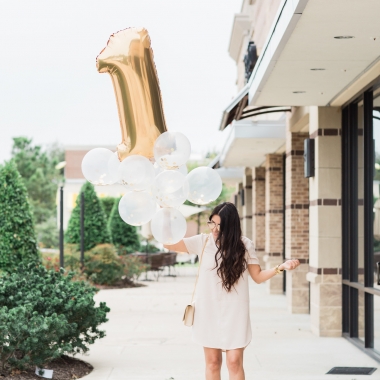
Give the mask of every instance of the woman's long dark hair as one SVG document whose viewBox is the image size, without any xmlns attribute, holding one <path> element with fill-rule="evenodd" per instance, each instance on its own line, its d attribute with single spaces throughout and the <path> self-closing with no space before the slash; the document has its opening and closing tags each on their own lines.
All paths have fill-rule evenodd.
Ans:
<svg viewBox="0 0 380 380">
<path fill-rule="evenodd" d="M 248 265 L 245 256 L 246 248 L 241 238 L 242 236 L 239 214 L 234 204 L 228 202 L 224 202 L 214 208 L 209 218 L 210 222 L 215 214 L 221 218 L 219 235 L 215 242 L 218 249 L 215 255 L 215 260 L 217 271 L 218 276 L 221 278 L 223 287 L 226 291 L 230 291 L 246 269 Z"/>
</svg>

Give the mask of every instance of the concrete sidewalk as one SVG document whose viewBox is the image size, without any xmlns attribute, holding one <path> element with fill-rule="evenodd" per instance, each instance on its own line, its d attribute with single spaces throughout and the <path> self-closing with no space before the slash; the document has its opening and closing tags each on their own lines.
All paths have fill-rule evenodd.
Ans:
<svg viewBox="0 0 380 380">
<path fill-rule="evenodd" d="M 204 366 L 203 349 L 191 341 L 191 329 L 183 326 L 181 319 L 185 306 L 189 302 L 195 278 L 195 268 L 185 267 L 177 271 L 178 277 L 161 277 L 159 282 L 146 282 L 146 287 L 128 289 L 102 290 L 96 296 L 96 302 L 105 301 L 111 309 L 108 323 L 102 327 L 107 331 L 107 337 L 98 341 L 83 359 L 93 365 L 95 369 L 85 380 L 204 380 Z M 245 353 L 246 379 L 272 380 L 341 379 L 351 380 L 368 379 L 380 379 L 380 365 L 342 338 L 318 338 L 310 332 L 308 315 L 291 315 L 286 310 L 286 298 L 281 295 L 268 295 L 265 290 L 265 284 L 258 285 L 250 281 L 251 315 L 253 338 Z M 325 375 L 334 366 L 367 366 L 379 368 L 371 376 Z M 223 365 L 222 380 L 228 380 L 228 374 L 224 361 Z"/>
</svg>

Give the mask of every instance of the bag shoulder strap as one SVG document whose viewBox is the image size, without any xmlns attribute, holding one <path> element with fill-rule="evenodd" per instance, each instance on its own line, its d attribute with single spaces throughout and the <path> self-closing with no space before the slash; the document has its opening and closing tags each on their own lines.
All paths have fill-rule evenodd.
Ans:
<svg viewBox="0 0 380 380">
<path fill-rule="evenodd" d="M 208 235 L 204 244 L 203 247 L 201 255 L 199 264 L 198 271 L 195 283 L 194 288 L 192 295 L 191 302 L 190 304 L 192 304 L 198 280 L 199 276 L 200 270 L 201 265 L 204 251 L 206 246 L 209 239 L 209 235 Z"/>
</svg>

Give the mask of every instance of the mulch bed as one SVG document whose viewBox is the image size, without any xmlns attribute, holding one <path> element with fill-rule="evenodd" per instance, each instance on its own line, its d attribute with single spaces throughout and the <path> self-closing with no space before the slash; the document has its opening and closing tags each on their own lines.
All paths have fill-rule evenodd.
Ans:
<svg viewBox="0 0 380 380">
<path fill-rule="evenodd" d="M 89 374 L 93 369 L 93 368 L 90 364 L 78 359 L 64 355 L 62 357 L 54 360 L 47 365 L 44 369 L 50 369 L 54 370 L 53 375 L 53 380 L 65 380 L 78 379 L 83 377 Z M 35 367 L 31 367 L 24 371 L 14 370 L 10 373 L 1 373 L 0 369 L 0 379 L 15 380 L 34 380 L 38 379 L 40 380 L 45 378 L 35 375 Z"/>
<path fill-rule="evenodd" d="M 132 281 L 127 278 L 121 280 L 115 284 L 111 286 L 112 285 L 100 285 L 96 284 L 94 285 L 96 288 L 104 290 L 105 289 L 116 289 L 129 288 L 142 287 L 147 286 L 147 285 L 135 282 Z"/>
</svg>

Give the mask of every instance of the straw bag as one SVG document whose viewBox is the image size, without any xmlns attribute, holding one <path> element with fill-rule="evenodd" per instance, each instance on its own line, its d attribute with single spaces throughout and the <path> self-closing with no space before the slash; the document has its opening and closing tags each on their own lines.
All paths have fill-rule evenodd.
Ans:
<svg viewBox="0 0 380 380">
<path fill-rule="evenodd" d="M 195 307 L 193 300 L 199 276 L 204 250 L 209 238 L 209 236 L 208 235 L 204 244 L 200 260 L 200 264 L 199 264 L 197 276 L 194 287 L 190 304 L 187 305 L 184 312 L 183 319 L 184 325 L 190 327 L 192 326 L 194 321 Z"/>
</svg>

